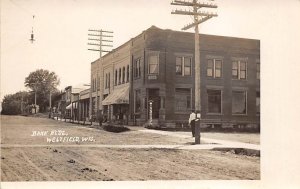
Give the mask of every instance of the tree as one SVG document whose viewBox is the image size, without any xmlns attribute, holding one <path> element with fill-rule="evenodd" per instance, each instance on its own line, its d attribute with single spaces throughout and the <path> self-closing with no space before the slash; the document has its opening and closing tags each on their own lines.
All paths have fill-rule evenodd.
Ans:
<svg viewBox="0 0 300 189">
<path fill-rule="evenodd" d="M 53 93 L 57 92 L 57 86 L 59 85 L 60 81 L 57 75 L 53 72 L 48 71 L 48 70 L 39 69 L 33 72 L 31 72 L 25 79 L 25 83 L 24 81 L 25 86 L 29 88 L 36 94 L 37 102 L 37 103 L 40 107 L 40 111 L 45 111 L 47 106 L 48 104 L 49 106 L 49 98 L 50 92 Z"/>
<path fill-rule="evenodd" d="M 1 114 L 8 115 L 15 115 L 19 114 L 24 113 L 27 106 L 30 98 L 30 94 L 27 92 L 17 92 L 17 93 L 4 96 L 4 98 L 2 102 L 2 110 Z"/>
</svg>

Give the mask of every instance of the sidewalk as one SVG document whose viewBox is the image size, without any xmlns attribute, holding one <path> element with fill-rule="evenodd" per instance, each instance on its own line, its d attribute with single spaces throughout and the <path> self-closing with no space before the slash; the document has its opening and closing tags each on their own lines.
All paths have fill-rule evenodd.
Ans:
<svg viewBox="0 0 300 189">
<path fill-rule="evenodd" d="M 260 145 L 245 143 L 233 141 L 225 140 L 213 139 L 201 137 L 201 141 L 202 141 L 209 144 L 204 144 L 196 145 L 186 146 L 186 148 L 191 149 L 206 149 L 225 148 L 239 148 L 253 150 L 260 151 Z M 172 136 L 176 137 L 185 138 L 192 137 L 188 135 L 186 135 L 191 133 L 184 134 L 180 133 L 176 133 L 168 131 L 153 130 L 147 129 L 141 129 L 137 131 L 143 132 L 159 134 L 164 135 Z"/>
<path fill-rule="evenodd" d="M 240 149 L 249 150 L 255 152 L 260 152 L 260 145 L 253 144 L 233 141 L 227 140 L 213 139 L 209 138 L 201 137 L 201 143 L 203 144 L 193 145 L 186 145 L 188 144 L 180 145 L 82 145 L 82 147 L 92 147 L 107 148 L 105 147 L 114 148 L 154 148 L 175 149 L 187 149 L 191 150 L 212 149 L 220 150 L 225 149 L 223 150 L 234 149 Z M 137 127 L 135 126 L 133 127 L 127 126 L 132 130 L 140 132 L 157 134 L 164 135 L 181 138 L 191 138 L 191 133 L 189 132 L 177 132 L 167 131 L 157 130 L 147 129 L 143 127 Z M 98 125 L 97 123 L 93 122 L 92 126 L 94 126 Z M 69 145 L 67 146 L 74 147 L 76 146 Z M 57 119 L 59 120 L 57 121 L 65 121 L 63 120 Z M 84 122 L 80 122 L 81 126 Z M 73 123 L 78 124 L 78 121 Z"/>
</svg>

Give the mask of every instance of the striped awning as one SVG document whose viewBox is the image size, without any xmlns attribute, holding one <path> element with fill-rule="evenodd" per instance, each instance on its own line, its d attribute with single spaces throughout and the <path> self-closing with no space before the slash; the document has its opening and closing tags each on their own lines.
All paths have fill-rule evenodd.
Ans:
<svg viewBox="0 0 300 189">
<path fill-rule="evenodd" d="M 102 101 L 102 105 L 119 104 L 129 104 L 129 86 L 124 86 L 124 87 L 117 89 L 116 89 L 110 94 Z"/>
</svg>

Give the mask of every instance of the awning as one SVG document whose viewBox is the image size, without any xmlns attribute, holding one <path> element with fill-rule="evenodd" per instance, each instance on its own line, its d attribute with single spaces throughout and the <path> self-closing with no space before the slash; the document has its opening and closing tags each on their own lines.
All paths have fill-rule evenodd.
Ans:
<svg viewBox="0 0 300 189">
<path fill-rule="evenodd" d="M 72 109 L 72 103 L 71 103 L 65 108 L 68 110 Z M 73 109 L 76 109 L 77 107 L 77 102 L 73 103 Z"/>
<path fill-rule="evenodd" d="M 129 104 L 129 86 L 128 86 L 117 89 L 116 89 L 110 94 L 102 101 L 102 105 L 119 104 Z"/>
</svg>

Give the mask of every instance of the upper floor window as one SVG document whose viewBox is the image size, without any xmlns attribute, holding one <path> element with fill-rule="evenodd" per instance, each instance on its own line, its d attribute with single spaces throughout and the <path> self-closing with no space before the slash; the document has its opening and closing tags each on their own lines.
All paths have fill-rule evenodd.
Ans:
<svg viewBox="0 0 300 189">
<path fill-rule="evenodd" d="M 105 77 L 105 90 L 107 88 L 107 84 L 108 76 L 106 72 Z"/>
<path fill-rule="evenodd" d="M 259 79 L 260 79 L 260 64 L 258 61 L 256 64 L 256 78 Z"/>
<path fill-rule="evenodd" d="M 127 82 L 129 82 L 129 76 L 130 70 L 129 69 L 129 65 L 127 65 Z"/>
<path fill-rule="evenodd" d="M 105 89 L 110 88 L 110 73 L 106 73 L 105 76 Z"/>
<path fill-rule="evenodd" d="M 247 77 L 247 62 L 243 61 L 236 61 L 232 62 L 232 78 L 235 79 L 246 79 Z"/>
<path fill-rule="evenodd" d="M 119 68 L 119 82 L 117 83 L 121 84 L 121 74 L 122 76 L 121 68 Z"/>
<path fill-rule="evenodd" d="M 110 71 L 108 74 L 108 88 L 110 88 Z"/>
<path fill-rule="evenodd" d="M 122 79 L 122 83 L 125 83 L 125 67 L 123 67 Z"/>
<path fill-rule="evenodd" d="M 141 59 L 140 58 L 136 60 L 135 59 L 134 66 L 134 78 L 139 78 L 141 75 Z"/>
<path fill-rule="evenodd" d="M 192 61 L 191 57 L 176 57 L 176 75 L 187 76 L 191 75 L 191 69 Z"/>
<path fill-rule="evenodd" d="M 100 88 L 100 77 L 98 77 L 97 80 L 97 89 L 99 92 Z"/>
<path fill-rule="evenodd" d="M 148 58 L 148 74 L 158 74 L 159 72 L 159 56 L 157 55 L 150 55 Z"/>
<path fill-rule="evenodd" d="M 208 59 L 207 62 L 207 77 L 218 78 L 222 77 L 222 60 L 214 59 Z"/>
<path fill-rule="evenodd" d="M 96 78 L 93 78 L 93 85 L 92 89 L 93 87 L 93 92 L 97 91 L 96 90 Z"/>
<path fill-rule="evenodd" d="M 118 70 L 116 68 L 115 73 L 115 85 L 119 84 L 118 83 L 117 81 L 118 77 Z"/>
</svg>

